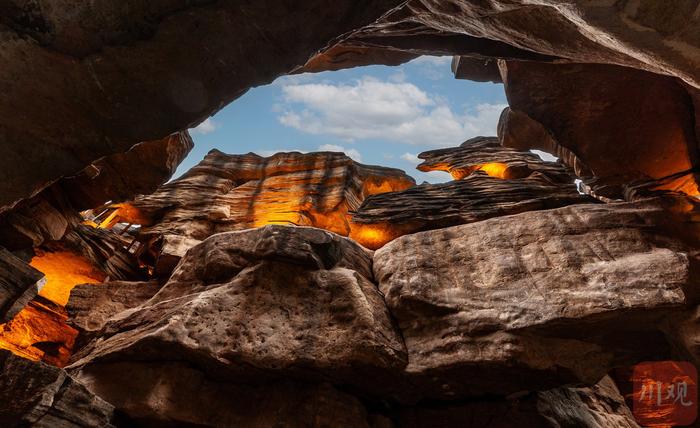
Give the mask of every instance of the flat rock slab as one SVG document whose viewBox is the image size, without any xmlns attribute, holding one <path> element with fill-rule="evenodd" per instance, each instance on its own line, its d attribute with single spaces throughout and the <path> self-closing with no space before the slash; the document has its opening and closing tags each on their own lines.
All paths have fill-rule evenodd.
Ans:
<svg viewBox="0 0 700 428">
<path fill-rule="evenodd" d="M 374 258 L 375 277 L 402 332 L 409 354 L 408 374 L 427 394 L 449 397 L 474 394 L 507 393 L 522 390 L 542 389 L 568 382 L 595 383 L 613 364 L 661 355 L 667 344 L 658 326 L 659 319 L 673 311 L 680 311 L 697 299 L 691 292 L 698 279 L 695 268 L 697 261 L 689 246 L 673 235 L 671 213 L 661 208 L 656 201 L 600 205 L 587 204 L 504 217 L 401 237 L 376 252 Z M 640 348 L 640 339 L 648 345 Z"/>
</svg>

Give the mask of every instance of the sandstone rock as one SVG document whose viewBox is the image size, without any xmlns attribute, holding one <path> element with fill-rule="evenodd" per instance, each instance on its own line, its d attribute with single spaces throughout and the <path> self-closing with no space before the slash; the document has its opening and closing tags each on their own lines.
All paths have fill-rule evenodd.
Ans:
<svg viewBox="0 0 700 428">
<path fill-rule="evenodd" d="M 39 8 L 33 3 L 13 0 L 0 6 L 0 61 L 3 65 L 0 76 L 3 98 L 0 102 L 0 133 L 4 149 L 0 161 L 0 207 L 6 208 L 36 192 L 61 177 L 77 173 L 103 156 L 124 152 L 139 142 L 154 140 L 197 124 L 253 86 L 265 84 L 303 64 L 317 51 L 342 34 L 369 24 L 402 1 L 396 0 L 328 2 L 324 0 L 260 2 L 152 1 L 130 0 L 127 6 L 115 3 L 51 2 L 50 6 Z"/>
<path fill-rule="evenodd" d="M 161 242 L 158 243 L 159 251 L 154 268 L 154 276 L 162 280 L 167 280 L 176 266 L 189 249 L 200 243 L 201 241 L 177 235 L 163 235 Z"/>
<path fill-rule="evenodd" d="M 580 64 L 551 64 L 516 62 L 501 62 L 501 70 L 509 103 L 512 109 L 523 112 L 546 129 L 558 145 L 571 152 L 590 170 L 593 176 L 581 176 L 597 195 L 620 199 L 622 195 L 621 185 L 632 181 L 648 179 L 660 179 L 683 171 L 687 172 L 698 163 L 699 156 L 694 115 L 691 98 L 678 80 L 641 71 L 606 65 Z M 536 133 L 519 134 L 519 130 L 507 130 L 514 122 L 509 121 L 499 126 L 504 144 L 520 148 L 545 148 L 553 144 L 546 138 L 538 139 Z M 682 182 L 674 181 L 670 189 L 694 195 L 699 193 L 696 179 L 691 175 Z"/>
<path fill-rule="evenodd" d="M 478 54 L 489 57 L 504 58 L 504 54 L 494 52 L 493 46 L 500 44 L 531 59 L 556 58 L 561 62 L 616 64 L 679 77 L 694 87 L 698 87 L 700 58 L 696 51 L 700 44 L 696 29 L 698 18 L 693 15 L 697 5 L 691 2 L 672 8 L 662 7 L 656 2 L 635 2 L 630 0 L 614 3 L 589 2 L 582 0 L 543 0 L 535 3 L 518 0 L 498 0 L 486 2 L 471 2 L 456 0 L 412 0 L 387 14 L 378 21 L 356 32 L 343 42 L 353 43 L 370 39 L 374 45 L 395 47 L 397 39 L 409 47 L 428 40 L 472 37 L 471 45 L 452 53 L 460 55 Z M 432 45 L 446 45 L 450 42 L 443 42 Z"/>
<path fill-rule="evenodd" d="M 635 203 L 598 205 L 586 204 L 492 219 L 481 222 L 404 236 L 379 249 L 374 256 L 374 273 L 388 306 L 399 325 L 409 353 L 408 377 L 424 395 L 443 398 L 485 394 L 507 394 L 522 390 L 545 389 L 572 382 L 596 383 L 613 365 L 630 364 L 648 358 L 658 359 L 670 355 L 668 341 L 661 330 L 662 319 L 672 313 L 682 311 L 698 300 L 695 289 L 697 235 L 689 234 L 687 217 L 664 209 L 658 200 Z"/>
<path fill-rule="evenodd" d="M 62 249 L 66 248 L 87 259 L 91 265 L 105 273 L 111 280 L 141 280 L 146 276 L 144 270 L 140 267 L 136 257 L 127 250 L 131 242 L 123 237 L 109 230 L 82 225 L 78 225 L 58 243 L 52 243 L 47 246 Z"/>
<path fill-rule="evenodd" d="M 135 361 L 157 364 L 175 360 L 182 361 L 210 375 L 241 383 L 258 384 L 281 377 L 302 379 L 306 382 L 333 380 L 379 394 L 393 373 L 398 373 L 406 363 L 405 350 L 401 337 L 395 329 L 380 292 L 372 282 L 370 253 L 350 240 L 318 229 L 299 227 L 268 226 L 259 229 L 217 234 L 188 251 L 168 282 L 149 300 L 134 309 L 116 315 L 109 319 L 96 340 L 75 355 L 71 370 L 88 383 L 93 391 L 109 389 L 112 369 L 104 368 L 113 362 L 128 364 Z M 119 398 L 100 392 L 101 396 L 111 402 L 119 402 Z"/>
<path fill-rule="evenodd" d="M 62 192 L 66 194 L 74 208 L 82 211 L 100 206 L 110 201 L 119 202 L 132 199 L 136 195 L 152 193 L 172 176 L 176 169 L 192 148 L 194 144 L 188 132 L 183 131 L 160 140 L 139 143 L 126 152 L 108 156 L 92 164 L 75 176 L 67 177 L 58 183 Z"/>
<path fill-rule="evenodd" d="M 471 223 L 489 218 L 592 201 L 589 197 L 579 194 L 574 183 L 574 178 L 562 164 L 543 161 L 536 155 L 502 147 L 495 138 L 480 137 L 468 141 L 456 148 L 441 149 L 419 154 L 425 161 L 417 167 L 422 171 L 441 170 L 451 173 L 456 181 L 439 184 L 425 184 L 402 191 L 373 195 L 366 199 L 357 211 L 353 213 L 350 237 L 370 249 L 375 249 L 400 236 L 421 231 Z"/>
<path fill-rule="evenodd" d="M 532 211 L 555 208 L 573 204 L 591 202 L 589 197 L 578 193 L 573 182 L 567 183 L 556 182 L 541 174 L 535 174 L 529 177 L 503 180 L 478 173 L 460 180 L 439 184 L 424 184 L 404 191 L 375 195 L 367 199 L 353 215 L 351 226 L 352 230 L 350 237 L 369 249 L 376 249 L 401 236 L 417 232 L 476 222 L 490 218 Z"/>
<path fill-rule="evenodd" d="M 113 427 L 113 406 L 91 393 L 82 385 L 66 374 L 63 370 L 38 362 L 33 362 L 14 355 L 7 351 L 0 350 L 0 425 L 7 427 L 29 426 L 39 428 L 65 428 L 92 427 L 96 428 Z"/>
<path fill-rule="evenodd" d="M 138 142 L 157 139 L 198 123 L 249 89 L 303 66 L 315 54 L 338 45 L 387 48 L 412 53 L 435 53 L 510 58 L 616 64 L 679 77 L 692 87 L 700 88 L 697 22 L 693 1 L 667 8 L 658 7 L 656 2 L 603 2 L 544 0 L 535 4 L 518 0 L 471 2 L 448 0 L 398 0 L 329 2 L 316 0 L 275 2 L 219 3 L 176 1 L 147 2 L 131 0 L 128 7 L 53 1 L 51 7 L 39 8 L 30 2 L 6 1 L 0 11 L 3 18 L 0 39 L 0 57 L 4 65 L 0 80 L 6 96 L 0 106 L 0 130 L 6 149 L 0 160 L 0 207 L 6 209 L 66 175 L 75 174 L 105 155 L 124 152 Z"/>
<path fill-rule="evenodd" d="M 416 167 L 421 171 L 444 171 L 450 173 L 455 180 L 459 180 L 477 171 L 481 171 L 490 176 L 503 179 L 520 178 L 531 176 L 534 172 L 542 174 L 552 181 L 570 184 L 575 180 L 565 166 L 559 163 L 542 161 L 538 156 L 525 150 L 517 150 L 502 146 L 496 137 L 477 137 L 469 140 L 457 147 L 434 150 L 421 153 L 417 156 L 424 161 Z"/>
<path fill-rule="evenodd" d="M 39 290 L 46 282 L 44 275 L 5 249 L 0 248 L 0 323 L 6 322 L 13 318 L 32 299 L 36 296 Z"/>
<path fill-rule="evenodd" d="M 40 246 L 45 242 L 60 240 L 71 228 L 79 223 L 81 219 L 78 212 L 70 204 L 65 196 L 58 187 L 51 187 L 32 198 L 21 202 L 12 210 L 0 215 L 0 244 L 12 251 L 25 250 Z"/>
<path fill-rule="evenodd" d="M 154 194 L 137 198 L 131 204 L 139 218 L 132 218 L 133 214 L 124 212 L 124 221 L 136 223 L 147 221 L 138 234 L 144 242 L 154 241 L 166 235 L 177 235 L 192 239 L 201 240 L 216 233 L 274 224 L 288 224 L 324 228 L 342 235 L 349 234 L 349 211 L 356 209 L 367 196 L 378 193 L 405 189 L 416 183 L 401 170 L 359 164 L 341 153 L 322 152 L 305 154 L 297 153 L 281 153 L 265 158 L 253 154 L 241 155 L 227 155 L 215 150 L 182 177 L 163 186 Z"/>
<path fill-rule="evenodd" d="M 78 285 L 71 290 L 70 299 L 65 308 L 69 318 L 68 324 L 79 331 L 81 341 L 84 342 L 91 338 L 93 334 L 100 331 L 111 317 L 121 312 L 138 306 L 152 297 L 159 289 L 157 282 L 134 282 L 115 281 L 98 284 L 92 284 Z"/>
</svg>

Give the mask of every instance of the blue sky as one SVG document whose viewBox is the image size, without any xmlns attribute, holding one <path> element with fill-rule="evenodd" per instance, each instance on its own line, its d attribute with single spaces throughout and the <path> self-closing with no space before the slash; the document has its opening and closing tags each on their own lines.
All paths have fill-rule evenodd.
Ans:
<svg viewBox="0 0 700 428">
<path fill-rule="evenodd" d="M 441 182 L 450 180 L 449 175 L 439 172 L 425 174 L 414 169 L 418 161 L 415 155 L 426 150 L 459 145 L 465 140 L 478 135 L 495 135 L 498 116 L 507 103 L 502 85 L 454 79 L 450 69 L 451 57 L 422 57 L 397 67 L 371 66 L 338 71 L 282 77 L 269 85 L 252 89 L 191 131 L 196 146 L 178 169 L 175 178 L 196 165 L 213 147 L 230 154 L 254 152 L 264 156 L 280 151 L 344 151 L 351 157 L 364 163 L 402 168 L 419 181 Z"/>
</svg>

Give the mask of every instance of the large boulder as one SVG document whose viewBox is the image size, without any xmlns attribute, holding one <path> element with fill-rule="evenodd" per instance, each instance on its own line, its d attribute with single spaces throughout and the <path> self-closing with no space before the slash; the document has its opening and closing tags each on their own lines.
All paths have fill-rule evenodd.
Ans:
<svg viewBox="0 0 700 428">
<path fill-rule="evenodd" d="M 130 388 L 114 387 L 114 364 L 119 363 L 148 373 L 132 373 L 132 377 L 159 377 L 158 367 L 168 370 L 167 362 L 181 361 L 206 374 L 234 383 L 263 383 L 283 377 L 314 383 L 329 380 L 338 383 L 352 385 L 368 394 L 378 394 L 389 386 L 389 382 L 406 364 L 405 348 L 386 308 L 381 294 L 372 282 L 371 253 L 350 240 L 322 230 L 302 227 L 268 226 L 260 229 L 216 234 L 189 250 L 167 283 L 150 299 L 107 320 L 96 339 L 76 354 L 69 370 L 104 398 L 117 405 L 129 401 Z M 140 388 L 155 388 L 151 383 Z M 177 408 L 162 410 L 177 413 Z M 138 406 L 150 406 L 150 402 Z"/>
<path fill-rule="evenodd" d="M 377 251 L 374 257 L 375 278 L 401 331 L 409 353 L 408 375 L 424 395 L 446 398 L 485 394 L 508 394 L 523 390 L 544 389 L 571 382 L 596 383 L 612 366 L 670 356 L 670 347 L 662 329 L 662 321 L 675 312 L 681 312 L 697 302 L 697 240 L 685 215 L 667 210 L 659 199 L 644 202 L 599 205 L 587 204 L 496 218 L 476 223 L 402 236 Z M 645 347 L 638 346 L 643 337 Z"/>
</svg>

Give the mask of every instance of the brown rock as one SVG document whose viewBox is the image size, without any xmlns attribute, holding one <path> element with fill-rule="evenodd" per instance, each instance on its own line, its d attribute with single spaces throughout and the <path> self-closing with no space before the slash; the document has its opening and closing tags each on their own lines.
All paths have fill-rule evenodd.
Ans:
<svg viewBox="0 0 700 428">
<path fill-rule="evenodd" d="M 140 143 L 125 152 L 111 155 L 92 164 L 75 176 L 65 178 L 58 183 L 63 193 L 67 195 L 73 207 L 79 210 L 83 210 L 98 207 L 110 201 L 119 202 L 132 199 L 136 195 L 152 193 L 162 184 L 171 178 L 178 166 L 194 146 L 193 142 L 188 132 L 184 131 L 159 140 Z"/>
<path fill-rule="evenodd" d="M 530 62 L 501 62 L 501 69 L 510 106 L 540 123 L 560 146 L 571 152 L 590 170 L 593 176 L 582 176 L 595 194 L 609 198 L 622 198 L 622 184 L 638 180 L 663 178 L 693 168 L 699 157 L 692 102 L 687 92 L 677 79 L 609 65 L 577 64 L 546 64 Z M 518 126 L 512 119 L 499 126 L 503 143 L 520 149 L 552 146 L 546 136 L 539 138 L 543 131 L 520 134 L 518 129 L 509 130 L 508 126 Z M 691 176 L 684 185 L 675 182 L 673 189 L 692 195 L 699 194 L 696 180 Z"/>
<path fill-rule="evenodd" d="M 13 318 L 32 299 L 36 296 L 39 290 L 46 282 L 44 275 L 8 251 L 0 247 L 0 323 L 6 322 Z"/>
<path fill-rule="evenodd" d="M 416 183 L 401 170 L 358 164 L 342 153 L 322 152 L 305 154 L 297 153 L 281 153 L 265 158 L 253 154 L 241 155 L 229 155 L 213 150 L 201 162 L 182 177 L 163 186 L 154 194 L 138 198 L 130 204 L 141 218 L 132 219 L 128 212 L 124 212 L 124 221 L 137 223 L 144 218 L 147 223 L 141 230 L 139 239 L 150 242 L 168 234 L 201 240 L 216 233 L 274 224 L 321 227 L 346 236 L 349 232 L 349 211 L 357 209 L 366 196 L 378 193 L 404 189 Z"/>
<path fill-rule="evenodd" d="M 450 172 L 456 180 L 448 183 L 436 184 L 425 184 L 402 191 L 373 195 L 366 199 L 357 211 L 353 213 L 350 237 L 370 249 L 377 249 L 393 239 L 406 234 L 475 222 L 489 218 L 592 201 L 589 197 L 579 194 L 574 183 L 574 178 L 562 164 L 542 161 L 536 155 L 502 147 L 495 138 L 480 137 L 468 141 L 456 148 L 441 149 L 423 153 L 418 156 L 426 160 L 417 167 L 422 171 L 441 170 Z"/>
<path fill-rule="evenodd" d="M 71 290 L 70 299 L 65 309 L 68 315 L 68 325 L 78 330 L 82 343 L 91 337 L 95 333 L 101 331 L 108 319 L 119 313 L 138 306 L 152 297 L 159 289 L 157 282 L 134 282 L 115 281 L 98 284 L 92 284 L 78 285 Z"/>
<path fill-rule="evenodd" d="M 422 393 L 435 397 L 455 397 L 478 394 L 506 394 L 522 390 L 544 389 L 570 382 L 596 383 L 613 365 L 669 356 L 669 345 L 660 328 L 661 319 L 694 303 L 697 297 L 692 285 L 696 279 L 696 241 L 688 242 L 687 218 L 663 209 L 661 201 L 598 205 L 586 204 L 492 219 L 481 222 L 403 236 L 374 253 L 374 271 L 388 306 L 399 325 L 409 353 L 408 375 Z M 642 336 L 645 346 L 639 347 Z"/>
<path fill-rule="evenodd" d="M 67 428 L 90 427 L 99 428 L 112 427 L 114 407 L 88 391 L 84 386 L 66 374 L 63 370 L 38 362 L 33 362 L 14 355 L 7 351 L 0 350 L 0 425 L 7 427 L 29 426 L 39 428 Z"/>
<path fill-rule="evenodd" d="M 303 64 L 316 52 L 338 36 L 368 24 L 402 2 L 397 0 L 327 2 L 318 0 L 273 2 L 233 2 L 147 1 L 133 0 L 126 6 L 109 3 L 93 5 L 78 1 L 52 2 L 51 7 L 39 8 L 32 3 L 13 1 L 0 5 L 0 61 L 3 65 L 0 76 L 3 98 L 0 102 L 0 129 L 4 150 L 0 160 L 0 207 L 7 207 L 31 195 L 61 177 L 77 173 L 103 156 L 124 152 L 138 142 L 154 140 L 197 124 L 253 86 L 265 84 Z"/>
<path fill-rule="evenodd" d="M 175 359 L 185 362 L 213 376 L 222 376 L 238 383 L 259 383 L 279 377 L 300 377 L 307 382 L 330 379 L 363 387 L 376 394 L 387 386 L 383 383 L 406 364 L 403 342 L 394 327 L 381 295 L 371 280 L 371 254 L 350 240 L 322 230 L 302 227 L 267 226 L 259 229 L 217 234 L 188 251 L 168 282 L 154 297 L 132 310 L 120 313 L 108 320 L 97 340 L 75 355 L 72 370 L 93 384 L 111 382 L 106 378 L 96 378 L 98 372 L 107 376 L 110 370 L 100 368 L 110 361 L 130 362 L 136 360 L 161 364 Z M 113 397 L 101 394 L 112 403 Z"/>
<path fill-rule="evenodd" d="M 502 146 L 496 137 L 477 137 L 469 140 L 457 147 L 433 150 L 421 153 L 417 156 L 424 161 L 416 167 L 421 171 L 444 171 L 450 173 L 455 180 L 459 180 L 477 171 L 481 171 L 490 176 L 503 179 L 509 179 L 529 177 L 534 173 L 543 174 L 552 181 L 570 184 L 575 179 L 563 164 L 543 161 L 538 156 L 523 149 L 518 150 Z"/>
<path fill-rule="evenodd" d="M 189 364 L 167 361 L 155 363 L 137 360 L 128 362 L 106 362 L 98 366 L 89 367 L 81 372 L 81 378 L 91 390 L 104 397 L 108 397 L 115 407 L 143 426 L 170 426 L 177 425 L 255 428 L 279 426 L 298 428 L 313 427 L 369 427 L 367 413 L 359 400 L 326 384 L 300 383 L 287 380 L 249 384 L 235 384 L 218 377 L 209 376 Z"/>
</svg>

